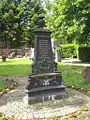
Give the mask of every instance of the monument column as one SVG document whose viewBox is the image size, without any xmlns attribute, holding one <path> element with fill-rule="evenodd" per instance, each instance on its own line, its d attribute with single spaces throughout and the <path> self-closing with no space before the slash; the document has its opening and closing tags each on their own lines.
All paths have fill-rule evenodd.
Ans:
<svg viewBox="0 0 90 120">
<path fill-rule="evenodd" d="M 53 53 L 52 48 L 50 34 L 51 36 L 51 32 L 47 30 L 42 29 L 42 30 L 40 29 L 36 31 L 35 32 L 35 55 L 34 62 L 32 66 L 32 73 L 36 74 L 37 73 L 47 73 L 51 72 L 56 71 L 57 67 L 57 65 L 54 61 L 53 57 Z"/>
<path fill-rule="evenodd" d="M 66 95 L 64 83 L 63 85 L 62 75 L 61 72 L 57 71 L 57 65 L 53 58 L 53 54 L 51 42 L 51 36 L 50 38 L 51 32 L 46 29 L 40 28 L 35 31 L 35 51 L 34 60 L 32 66 L 32 72 L 29 76 L 28 82 L 26 87 L 28 96 L 28 103 L 31 104 L 35 102 L 36 101 L 40 101 L 38 102 L 45 100 L 49 100 L 51 98 L 52 101 L 52 97 L 55 96 L 55 98 L 61 98 L 61 97 Z"/>
</svg>

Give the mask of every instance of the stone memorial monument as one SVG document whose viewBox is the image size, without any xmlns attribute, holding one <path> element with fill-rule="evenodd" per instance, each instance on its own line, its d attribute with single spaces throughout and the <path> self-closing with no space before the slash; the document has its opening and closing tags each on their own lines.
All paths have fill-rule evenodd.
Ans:
<svg viewBox="0 0 90 120">
<path fill-rule="evenodd" d="M 45 29 L 41 28 L 42 27 L 42 23 L 40 27 L 40 28 L 35 31 L 35 43 L 34 60 L 32 66 L 32 72 L 29 76 L 29 77 L 26 88 L 27 89 L 28 99 L 28 103 L 31 104 L 37 102 L 48 100 L 57 99 L 62 97 L 66 95 L 64 83 L 63 85 L 62 75 L 61 72 L 57 71 L 57 62 L 56 64 L 53 58 L 53 55 L 51 43 L 51 37 L 50 39 L 51 32 Z"/>
<path fill-rule="evenodd" d="M 83 71 L 83 75 L 85 82 L 90 83 L 90 66 L 86 66 L 88 67 L 85 67 Z"/>
</svg>

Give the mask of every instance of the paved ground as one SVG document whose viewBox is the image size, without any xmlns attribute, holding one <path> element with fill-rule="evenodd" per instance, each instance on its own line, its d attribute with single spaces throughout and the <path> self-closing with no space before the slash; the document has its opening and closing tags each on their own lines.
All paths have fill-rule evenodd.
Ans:
<svg viewBox="0 0 90 120">
<path fill-rule="evenodd" d="M 14 114 L 16 118 L 16 120 L 25 120 L 37 117 L 42 117 L 40 118 L 44 117 L 57 116 L 61 116 L 67 114 L 68 114 L 75 111 L 80 109 L 81 107 L 81 106 L 85 105 L 89 105 L 90 107 L 90 98 L 87 96 L 74 90 L 68 89 L 68 98 L 63 99 L 55 101 L 56 100 L 45 102 L 44 102 L 32 105 L 28 105 L 27 102 L 27 97 L 25 93 L 25 86 L 26 80 L 29 78 L 26 76 L 12 76 L 8 78 L 12 79 L 10 78 L 17 80 L 19 84 L 20 85 L 16 88 L 18 89 L 13 90 L 10 92 L 6 94 L 0 98 L 0 111 L 4 113 L 8 116 L 12 115 Z M 87 119 L 82 119 L 84 118 L 80 119 L 81 120 L 89 120 Z M 88 113 L 89 115 L 89 112 Z"/>
<path fill-rule="evenodd" d="M 77 59 L 73 59 L 65 58 L 67 59 L 62 59 L 61 61 L 71 65 L 78 65 L 82 66 L 80 65 L 86 66 L 90 66 L 90 63 L 86 62 L 87 63 L 84 63 L 81 61 Z"/>
</svg>

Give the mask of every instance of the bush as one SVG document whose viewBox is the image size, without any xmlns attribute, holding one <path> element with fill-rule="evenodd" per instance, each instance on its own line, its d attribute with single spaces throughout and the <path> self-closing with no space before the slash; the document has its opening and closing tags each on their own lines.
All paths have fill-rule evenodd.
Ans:
<svg viewBox="0 0 90 120">
<path fill-rule="evenodd" d="M 62 57 L 65 58 L 77 58 L 78 56 L 78 45 L 74 44 L 69 44 L 65 45 L 61 45 Z"/>
<path fill-rule="evenodd" d="M 78 51 L 78 56 L 81 61 L 88 62 L 90 61 L 90 46 L 79 46 Z"/>
</svg>

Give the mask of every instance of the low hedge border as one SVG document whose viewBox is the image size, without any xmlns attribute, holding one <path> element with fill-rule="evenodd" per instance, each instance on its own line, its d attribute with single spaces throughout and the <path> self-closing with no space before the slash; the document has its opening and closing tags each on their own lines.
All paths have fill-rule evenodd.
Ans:
<svg viewBox="0 0 90 120">
<path fill-rule="evenodd" d="M 64 45 L 60 45 L 62 56 L 62 58 L 78 58 L 78 45 L 76 44 L 66 44 Z"/>
<path fill-rule="evenodd" d="M 79 46 L 78 51 L 78 56 L 80 60 L 86 62 L 90 62 L 90 46 L 85 46 L 81 45 L 83 46 Z"/>
</svg>

